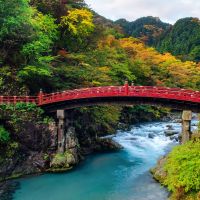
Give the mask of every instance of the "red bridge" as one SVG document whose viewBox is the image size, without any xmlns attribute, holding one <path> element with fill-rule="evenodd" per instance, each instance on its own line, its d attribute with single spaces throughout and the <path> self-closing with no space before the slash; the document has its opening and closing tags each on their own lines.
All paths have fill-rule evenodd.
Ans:
<svg viewBox="0 0 200 200">
<path fill-rule="evenodd" d="M 176 88 L 159 87 L 147 86 L 130 86 L 129 87 L 127 83 L 123 86 L 115 86 L 99 87 L 69 90 L 55 93 L 47 94 L 40 92 L 38 96 L 0 96 L 0 104 L 14 104 L 20 102 L 35 103 L 49 112 L 53 112 L 59 109 L 70 109 L 85 106 L 97 105 L 106 104 L 121 104 L 130 105 L 143 104 L 156 105 L 181 110 L 191 110 L 195 112 L 200 112 L 200 91 L 196 91 L 184 89 Z"/>
</svg>

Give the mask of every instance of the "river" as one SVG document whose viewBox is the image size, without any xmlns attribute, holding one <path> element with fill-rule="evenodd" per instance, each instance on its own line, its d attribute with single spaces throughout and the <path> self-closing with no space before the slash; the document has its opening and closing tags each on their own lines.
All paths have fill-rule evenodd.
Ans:
<svg viewBox="0 0 200 200">
<path fill-rule="evenodd" d="M 124 149 L 115 153 L 98 154 L 90 156 L 75 169 L 69 172 L 60 174 L 49 174 L 33 177 L 20 179 L 16 181 L 18 186 L 12 196 L 12 200 L 166 200 L 168 196 L 168 191 L 153 180 L 148 170 L 155 165 L 158 158 L 170 150 L 175 143 L 163 134 L 167 125 L 172 125 L 175 129 L 180 131 L 181 125 L 177 123 L 155 122 L 152 123 L 145 123 L 136 125 L 129 131 L 119 131 L 114 139 L 122 145 Z"/>
</svg>

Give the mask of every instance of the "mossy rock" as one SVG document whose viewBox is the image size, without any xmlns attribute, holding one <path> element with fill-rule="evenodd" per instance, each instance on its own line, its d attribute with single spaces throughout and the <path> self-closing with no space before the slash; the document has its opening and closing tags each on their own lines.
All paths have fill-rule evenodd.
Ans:
<svg viewBox="0 0 200 200">
<path fill-rule="evenodd" d="M 68 151 L 67 151 L 63 153 L 58 153 L 54 155 L 52 160 L 51 163 L 50 168 L 51 166 L 51 171 L 55 171 L 63 169 L 65 170 L 66 169 L 71 169 L 69 168 L 73 165 L 75 165 L 76 161 L 73 155 L 73 154 Z"/>
<path fill-rule="evenodd" d="M 151 169 L 150 171 L 152 174 L 154 179 L 161 183 L 162 185 L 167 175 L 165 170 L 164 167 L 164 166 L 166 162 L 167 157 L 163 157 L 159 160 L 158 161 L 156 167 Z"/>
</svg>

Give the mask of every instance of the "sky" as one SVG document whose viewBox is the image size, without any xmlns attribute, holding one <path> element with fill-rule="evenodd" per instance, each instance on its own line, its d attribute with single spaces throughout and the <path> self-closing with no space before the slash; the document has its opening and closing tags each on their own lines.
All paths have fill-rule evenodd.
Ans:
<svg viewBox="0 0 200 200">
<path fill-rule="evenodd" d="M 148 16 L 152 16 L 159 17 L 162 21 L 174 24 L 178 19 L 186 17 L 196 17 L 200 18 L 200 0 L 84 0 L 89 6 L 98 13 L 109 19 L 116 20 L 121 18 L 125 18 L 129 21 L 133 21 L 141 17 Z"/>
</svg>

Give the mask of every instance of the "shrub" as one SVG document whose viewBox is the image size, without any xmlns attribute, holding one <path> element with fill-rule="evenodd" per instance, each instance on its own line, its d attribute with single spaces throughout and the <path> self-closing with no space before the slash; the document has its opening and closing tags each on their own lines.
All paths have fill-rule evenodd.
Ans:
<svg viewBox="0 0 200 200">
<path fill-rule="evenodd" d="M 10 137 L 10 135 L 8 131 L 2 126 L 0 126 L 0 142 L 5 143 L 9 141 Z"/>
<path fill-rule="evenodd" d="M 200 140 L 196 140 L 198 141 L 190 141 L 187 143 L 183 145 L 175 147 L 171 153 L 169 155 L 167 161 L 165 165 L 165 169 L 167 172 L 167 176 L 164 182 L 164 184 L 168 186 L 169 190 L 176 192 L 181 188 L 183 188 L 185 193 L 190 192 L 198 192 L 200 189 Z"/>
</svg>

